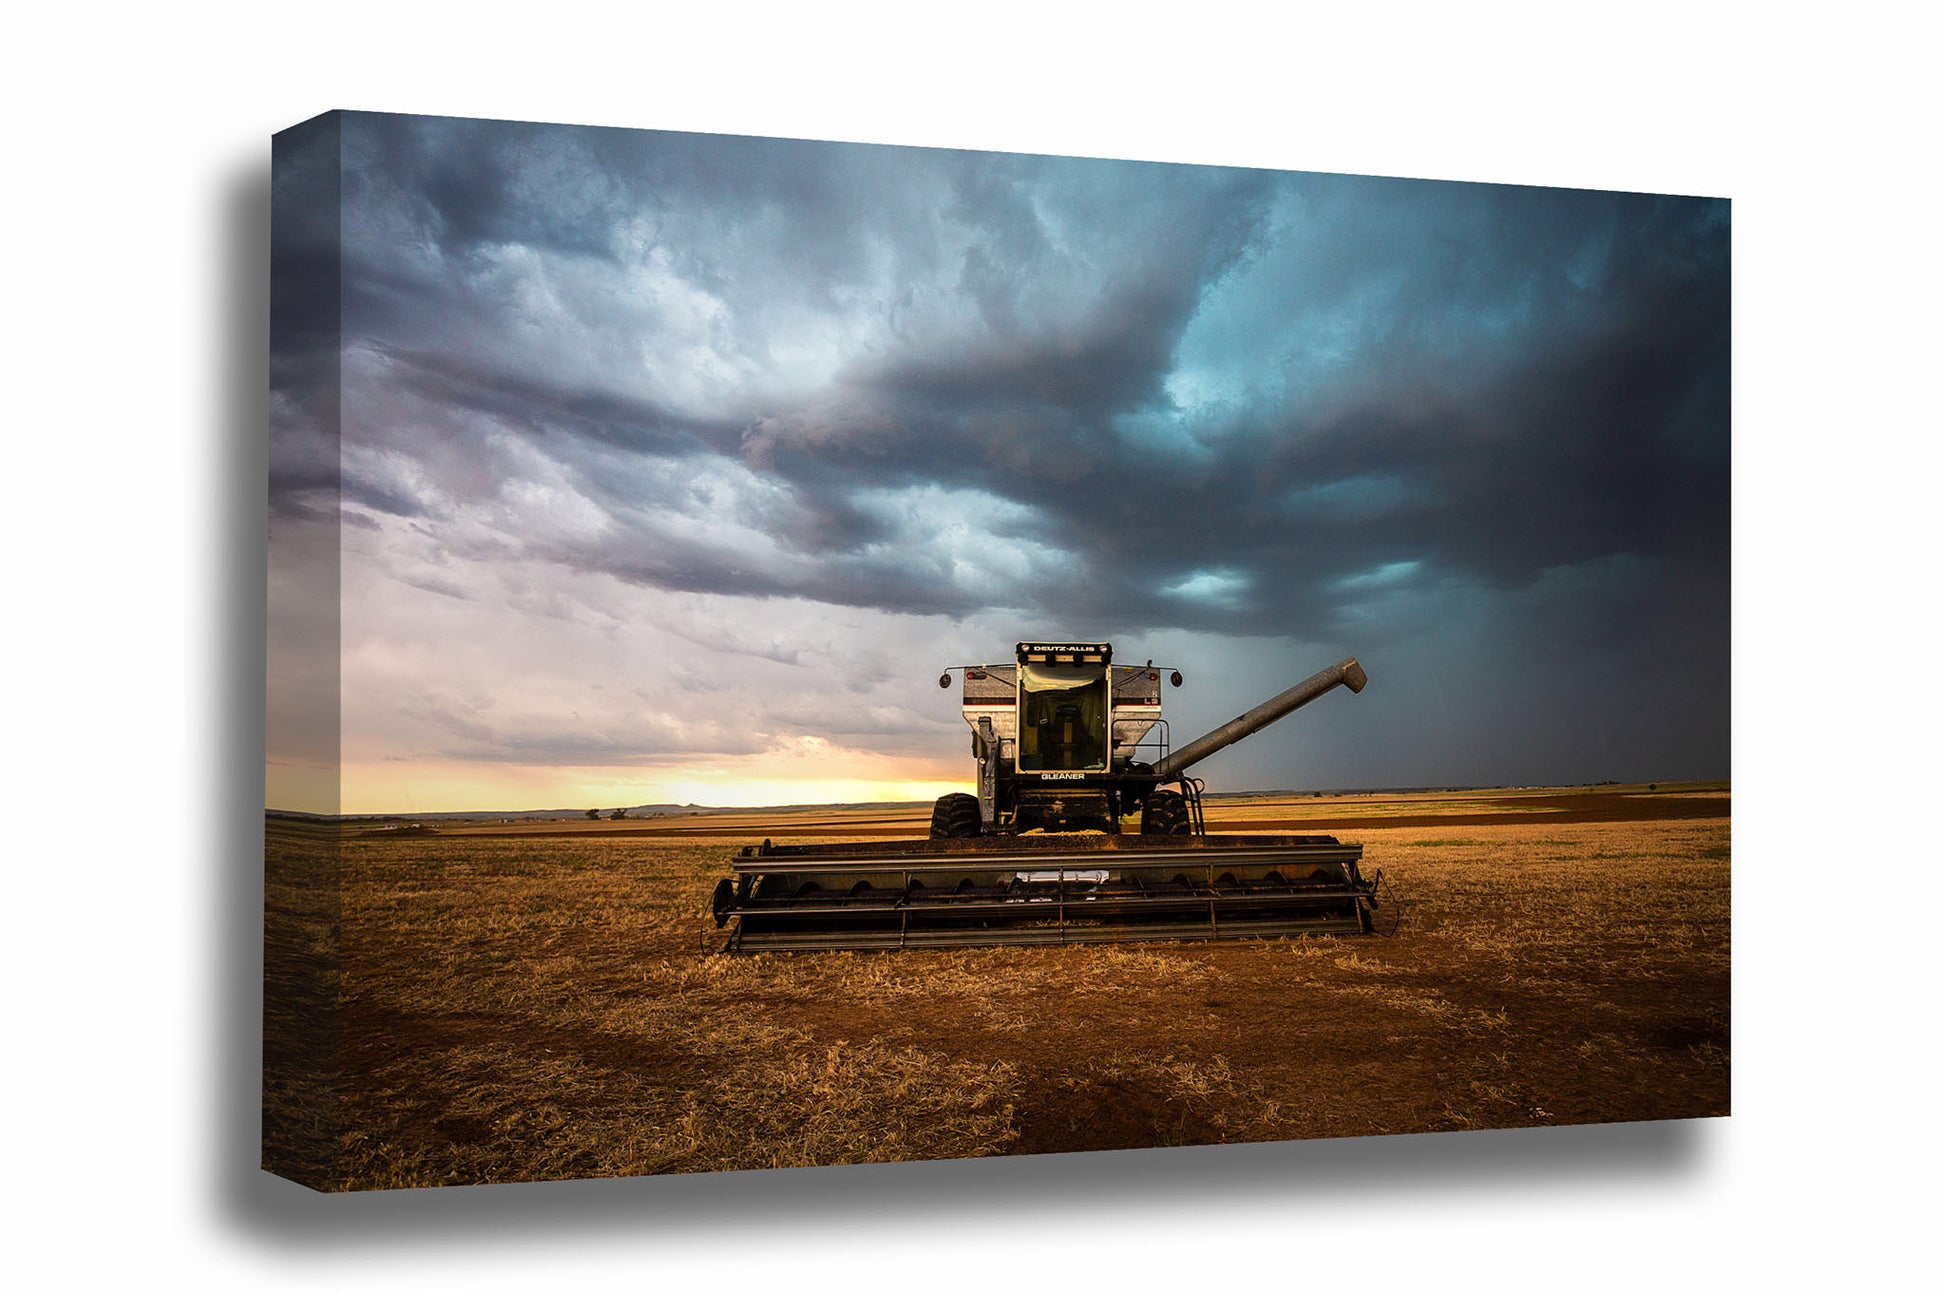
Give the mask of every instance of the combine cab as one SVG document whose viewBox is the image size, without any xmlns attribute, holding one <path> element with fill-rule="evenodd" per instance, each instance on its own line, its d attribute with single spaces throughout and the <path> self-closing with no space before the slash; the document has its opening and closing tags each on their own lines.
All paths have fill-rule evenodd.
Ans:
<svg viewBox="0 0 1946 1292">
<path fill-rule="evenodd" d="M 926 841 L 744 848 L 715 892 L 712 909 L 719 929 L 736 921 L 725 950 L 890 949 L 908 947 L 1263 937 L 1305 932 L 1370 932 L 1381 875 L 1360 876 L 1361 846 L 1318 835 L 1225 836 L 1205 834 L 1200 781 L 1185 774 L 1191 766 L 1340 685 L 1360 692 L 1367 678 L 1354 658 L 1335 664 L 1173 753 L 1161 714 L 1161 668 L 1113 664 L 1110 643 L 1019 643 L 1012 663 L 964 666 L 961 710 L 972 731 L 977 793 L 950 793 L 937 801 Z"/>
</svg>

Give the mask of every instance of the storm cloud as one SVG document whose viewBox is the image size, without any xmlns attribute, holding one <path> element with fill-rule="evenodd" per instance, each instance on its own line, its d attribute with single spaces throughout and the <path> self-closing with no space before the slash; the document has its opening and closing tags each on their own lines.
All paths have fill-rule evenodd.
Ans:
<svg viewBox="0 0 1946 1292">
<path fill-rule="evenodd" d="M 792 693 L 839 726 L 819 676 L 894 666 L 839 632 L 826 645 L 868 657 L 843 667 L 791 631 L 811 610 L 855 623 L 926 625 L 911 640 L 995 652 L 1019 636 L 1064 633 L 1141 641 L 1277 643 L 1391 659 L 1421 676 L 1327 784 L 1728 773 L 1730 210 L 1724 200 L 406 117 L 341 117 L 342 336 L 291 328 L 292 352 L 274 358 L 275 407 L 305 408 L 328 345 L 342 364 L 340 472 L 323 471 L 288 417 L 290 450 L 273 456 L 272 515 L 305 515 L 323 490 L 342 489 L 349 598 L 396 585 L 626 635 L 630 592 L 695 613 L 779 672 L 740 700 Z M 610 733 L 558 732 L 557 748 L 745 749 L 752 733 L 718 721 L 670 732 L 671 711 L 651 705 Z M 1517 718 L 1483 712 L 1408 758 L 1386 753 L 1438 696 L 1519 696 L 1535 697 Z M 939 740 L 957 716 L 902 717 L 908 701 L 878 694 L 860 746 L 900 755 Z M 477 757 L 547 757 L 542 716 L 479 733 Z M 421 730 L 473 730 L 449 702 Z M 1661 721 L 1640 712 L 1646 694 L 1679 697 Z"/>
</svg>

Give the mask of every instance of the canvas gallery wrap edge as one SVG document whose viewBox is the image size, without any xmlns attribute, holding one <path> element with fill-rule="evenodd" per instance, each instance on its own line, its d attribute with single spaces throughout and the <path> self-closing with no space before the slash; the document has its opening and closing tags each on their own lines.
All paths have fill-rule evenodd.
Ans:
<svg viewBox="0 0 1946 1292">
<path fill-rule="evenodd" d="M 355 1190 L 1717 1116 L 1729 1113 L 1729 201 L 1720 199 L 335 111 L 273 140 L 263 1167 L 320 1190 Z"/>
</svg>

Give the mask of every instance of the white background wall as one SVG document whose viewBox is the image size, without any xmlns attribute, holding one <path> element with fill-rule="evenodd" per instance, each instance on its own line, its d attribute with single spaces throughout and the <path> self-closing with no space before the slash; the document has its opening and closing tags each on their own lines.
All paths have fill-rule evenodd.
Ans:
<svg viewBox="0 0 1946 1292">
<path fill-rule="evenodd" d="M 1939 852 L 1929 813 L 1935 784 L 1939 293 L 1935 44 L 1889 5 L 1851 5 L 1843 22 L 1743 25 L 1729 6 L 1399 6 L 1277 16 L 1240 3 L 1084 8 L 1050 19 L 1022 6 L 718 6 L 723 16 L 559 2 L 424 14 L 401 3 L 265 8 L 199 3 L 73 17 L 42 6 L 8 18 L 4 433 L 10 672 L 6 926 L 9 1266 L 83 1284 L 191 1276 L 201 1286 L 581 1283 L 1067 1282 L 1636 1286 L 1884 1277 L 1925 1256 L 1939 1150 L 1931 1056 Z M 1736 199 L 1735 1118 L 1726 1121 L 324 1199 L 254 1173 L 252 1012 L 260 653 L 264 216 L 270 132 L 331 106 L 1723 195 Z"/>
</svg>

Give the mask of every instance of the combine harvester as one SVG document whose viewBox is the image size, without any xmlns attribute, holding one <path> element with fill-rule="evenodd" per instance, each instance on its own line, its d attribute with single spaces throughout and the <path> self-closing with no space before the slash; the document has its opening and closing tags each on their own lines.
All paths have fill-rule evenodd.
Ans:
<svg viewBox="0 0 1946 1292">
<path fill-rule="evenodd" d="M 1185 774 L 1191 767 L 1340 685 L 1357 694 L 1368 679 L 1354 658 L 1327 668 L 1173 753 L 1161 712 L 1161 669 L 1113 664 L 1110 643 L 1019 643 L 1011 664 L 962 667 L 963 715 L 971 728 L 978 794 L 953 793 L 937 800 L 927 841 L 744 847 L 712 898 L 717 928 L 734 923 L 725 951 L 862 949 L 1237 938 L 1372 931 L 1382 871 L 1366 881 L 1358 872 L 1363 846 L 1320 835 L 1209 835 L 1204 830 L 1201 781 Z M 1139 833 L 1124 832 L 1123 818 L 1139 813 Z"/>
</svg>

